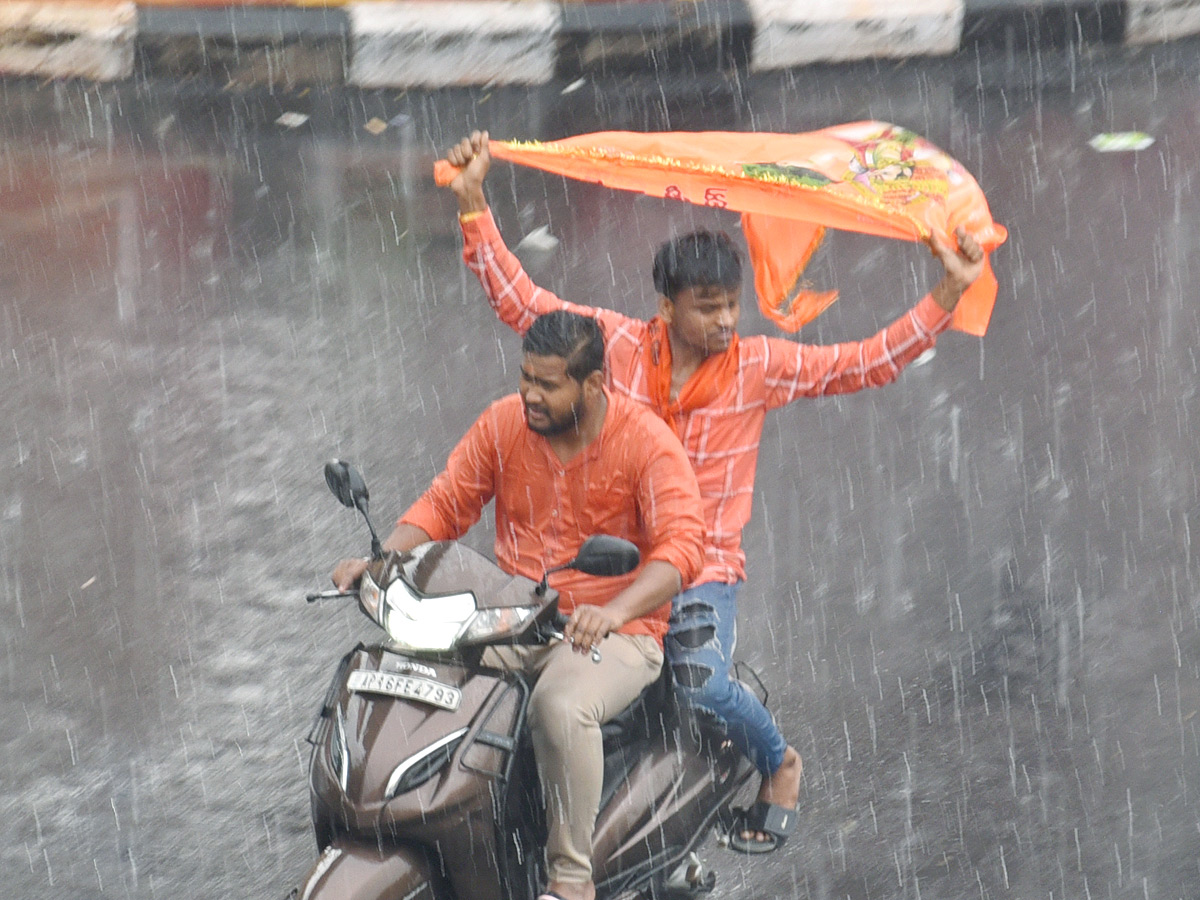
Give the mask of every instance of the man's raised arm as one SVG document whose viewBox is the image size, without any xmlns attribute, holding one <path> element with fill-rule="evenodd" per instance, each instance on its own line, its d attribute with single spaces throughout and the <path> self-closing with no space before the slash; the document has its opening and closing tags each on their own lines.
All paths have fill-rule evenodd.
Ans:
<svg viewBox="0 0 1200 900">
<path fill-rule="evenodd" d="M 476 131 L 449 149 L 444 158 L 460 172 L 448 185 L 458 200 L 460 225 L 464 240 L 463 257 L 467 266 L 479 279 L 490 305 L 502 322 L 523 336 L 538 316 L 556 310 L 567 310 L 596 319 L 607 336 L 619 326 L 624 317 L 615 312 L 570 303 L 535 285 L 517 259 L 506 246 L 499 232 L 483 192 L 483 184 L 491 163 L 487 132 Z"/>
<path fill-rule="evenodd" d="M 942 264 L 944 273 L 938 284 L 909 311 L 868 339 L 829 345 L 813 345 L 768 338 L 765 382 L 768 408 L 776 408 L 800 398 L 850 393 L 867 388 L 887 385 L 896 379 L 905 366 L 935 344 L 937 336 L 949 327 L 952 314 L 963 293 L 983 272 L 984 254 L 978 243 L 962 229 L 957 229 L 958 249 L 949 247 L 934 236 L 929 241 L 930 251 Z"/>
</svg>

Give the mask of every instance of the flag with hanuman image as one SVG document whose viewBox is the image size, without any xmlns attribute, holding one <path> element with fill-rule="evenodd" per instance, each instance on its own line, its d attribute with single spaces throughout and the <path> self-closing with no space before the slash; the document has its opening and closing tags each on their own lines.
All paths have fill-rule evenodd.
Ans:
<svg viewBox="0 0 1200 900">
<path fill-rule="evenodd" d="M 740 212 L 761 310 L 784 330 L 795 331 L 821 313 L 837 296 L 836 292 L 815 290 L 803 280 L 804 270 L 828 228 L 913 241 L 925 240 L 933 232 L 953 247 L 955 229 L 961 226 L 989 253 L 1006 241 L 1006 228 L 993 221 L 983 190 L 960 163 L 912 131 L 888 123 L 865 121 L 797 134 L 721 132 L 597 132 L 550 142 L 489 141 L 494 157 L 576 179 L 651 195 Z M 955 312 L 952 327 L 979 337 L 986 332 L 998 286 L 988 263 L 982 276 L 966 291 Z M 438 184 L 449 184 L 456 171 L 443 159 L 434 168 Z"/>
</svg>

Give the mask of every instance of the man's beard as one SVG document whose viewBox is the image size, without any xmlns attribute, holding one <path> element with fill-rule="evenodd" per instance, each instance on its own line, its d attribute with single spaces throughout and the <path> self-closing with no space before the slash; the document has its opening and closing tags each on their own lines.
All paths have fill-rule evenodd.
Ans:
<svg viewBox="0 0 1200 900">
<path fill-rule="evenodd" d="M 548 410 L 542 408 L 538 411 L 543 412 L 547 424 L 535 425 L 530 421 L 528 415 L 529 410 L 526 406 L 526 421 L 529 429 L 540 435 L 547 437 L 556 436 L 577 428 L 578 422 L 579 404 L 573 404 L 568 411 L 558 418 L 551 415 Z"/>
</svg>

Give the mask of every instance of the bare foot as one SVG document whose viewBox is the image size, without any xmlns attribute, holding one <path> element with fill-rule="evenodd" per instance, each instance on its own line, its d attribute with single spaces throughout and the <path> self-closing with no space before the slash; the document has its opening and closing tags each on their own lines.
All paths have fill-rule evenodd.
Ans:
<svg viewBox="0 0 1200 900">
<path fill-rule="evenodd" d="M 757 798 L 760 801 L 794 810 L 798 803 L 803 766 L 801 758 L 793 747 L 788 746 L 780 767 L 771 775 L 763 779 Z M 771 837 L 761 832 L 742 831 L 741 836 L 744 841 L 752 839 L 764 843 L 770 841 Z"/>
<path fill-rule="evenodd" d="M 550 881 L 547 886 L 546 892 L 556 894 L 564 900 L 595 900 L 596 893 L 594 883 L 590 881 L 585 883 Z"/>
</svg>

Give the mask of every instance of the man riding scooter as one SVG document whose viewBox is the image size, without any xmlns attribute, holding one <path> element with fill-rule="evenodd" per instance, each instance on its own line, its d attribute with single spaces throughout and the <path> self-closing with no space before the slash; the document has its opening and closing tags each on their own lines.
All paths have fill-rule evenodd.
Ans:
<svg viewBox="0 0 1200 900">
<path fill-rule="evenodd" d="M 653 281 L 659 296 L 658 315 L 646 322 L 602 308 L 572 304 L 535 285 L 502 241 L 482 188 L 490 163 L 487 133 L 475 132 L 449 149 L 445 159 L 460 172 L 449 185 L 458 200 L 466 263 L 480 280 L 492 308 L 506 325 L 522 333 L 536 316 L 562 308 L 596 319 L 605 336 L 609 390 L 648 404 L 679 435 L 699 478 L 706 520 L 706 556 L 701 574 L 674 601 L 666 654 L 681 700 L 716 717 L 734 744 L 763 774 L 756 804 L 741 814 L 728 835 L 731 847 L 746 853 L 767 853 L 783 845 L 795 825 L 802 769 L 800 756 L 786 741 L 764 705 L 731 672 L 738 592 L 746 577 L 741 535 L 750 517 L 758 449 L 766 412 L 804 398 L 846 393 L 889 384 L 912 361 L 934 345 L 966 288 L 980 276 L 986 259 L 976 240 L 959 228 L 956 249 L 932 235 L 928 246 L 945 271 L 942 279 L 913 308 L 867 341 L 821 346 L 762 336 L 738 339 L 742 274 L 740 253 L 725 234 L 700 231 L 663 244 L 654 258 Z"/>
<path fill-rule="evenodd" d="M 538 318 L 524 335 L 519 392 L 494 402 L 466 433 L 427 492 L 400 517 L 383 549 L 404 552 L 428 541 L 459 538 L 477 521 L 486 502 L 495 497 L 495 559 L 505 571 L 535 579 L 572 559 L 587 536 L 606 532 L 637 544 L 644 562 L 629 576 L 600 578 L 573 571 L 555 572 L 550 583 L 560 594 L 560 610 L 569 616 L 561 640 L 546 646 L 492 646 L 485 651 L 485 664 L 520 671 L 536 681 L 530 700 L 529 725 L 546 806 L 548 883 L 541 900 L 594 900 L 591 860 L 592 836 L 600 801 L 603 776 L 601 725 L 626 707 L 660 674 L 670 599 L 699 573 L 703 555 L 703 517 L 696 479 L 681 446 L 664 422 L 639 404 L 611 393 L 604 387 L 604 338 L 593 319 L 560 310 Z M 332 577 L 337 588 L 347 591 L 366 570 L 366 560 L 340 561 Z M 601 648 L 600 662 L 592 662 L 595 647 Z"/>
</svg>

